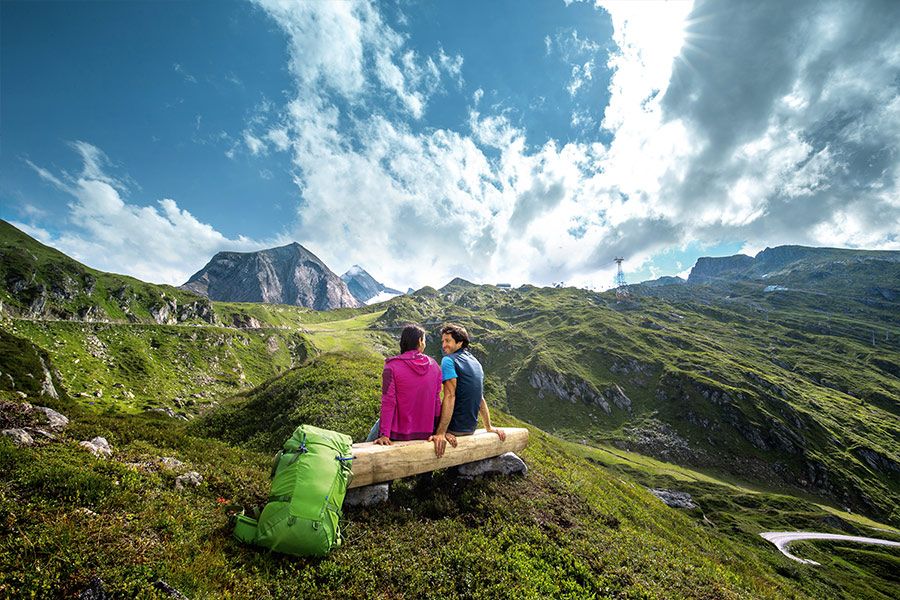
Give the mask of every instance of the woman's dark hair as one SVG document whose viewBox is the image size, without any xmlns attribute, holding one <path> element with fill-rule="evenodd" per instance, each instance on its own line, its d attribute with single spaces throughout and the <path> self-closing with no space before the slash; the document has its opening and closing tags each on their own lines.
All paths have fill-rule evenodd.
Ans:
<svg viewBox="0 0 900 600">
<path fill-rule="evenodd" d="M 419 344 L 425 335 L 425 330 L 421 327 L 417 325 L 406 325 L 402 331 L 400 338 L 400 348 L 401 354 L 410 350 L 418 349 Z"/>
<path fill-rule="evenodd" d="M 449 334 L 457 343 L 462 342 L 462 348 L 467 348 L 469 345 L 469 335 L 466 329 L 460 325 L 449 323 L 443 326 L 441 330 L 441 335 Z"/>
</svg>

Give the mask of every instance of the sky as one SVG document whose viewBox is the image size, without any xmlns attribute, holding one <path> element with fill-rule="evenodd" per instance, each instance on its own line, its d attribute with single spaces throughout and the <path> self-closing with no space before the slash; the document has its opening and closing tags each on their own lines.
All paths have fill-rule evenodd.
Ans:
<svg viewBox="0 0 900 600">
<path fill-rule="evenodd" d="M 900 1 L 633 2 L 526 0 L 299 2 L 268 0 L 213 2 L 26 2 L 0 1 L 0 218 L 94 268 L 175 285 L 183 283 L 220 251 L 251 251 L 298 241 L 339 274 L 357 263 L 390 287 L 441 286 L 457 275 L 479 283 L 557 284 L 606 289 L 612 285 L 618 256 L 629 282 L 687 273 L 698 257 L 748 253 L 783 244 L 900 250 Z"/>
</svg>

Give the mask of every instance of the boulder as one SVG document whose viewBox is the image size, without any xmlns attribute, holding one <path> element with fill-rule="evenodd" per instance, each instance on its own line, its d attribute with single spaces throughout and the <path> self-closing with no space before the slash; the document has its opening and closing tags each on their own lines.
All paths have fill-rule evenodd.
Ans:
<svg viewBox="0 0 900 600">
<path fill-rule="evenodd" d="M 387 501 L 389 496 L 389 483 L 386 482 L 348 489 L 344 501 L 344 506 L 367 507 Z"/>
<path fill-rule="evenodd" d="M 39 406 L 35 406 L 32 408 L 36 411 L 42 412 L 46 416 L 50 429 L 54 431 L 60 431 L 68 425 L 69 421 L 67 417 L 56 411 L 47 407 Z"/>
<path fill-rule="evenodd" d="M 80 600 L 108 600 L 112 596 L 106 592 L 103 580 L 95 576 L 77 598 Z"/>
<path fill-rule="evenodd" d="M 685 509 L 692 509 L 697 508 L 697 504 L 693 503 L 690 493 L 664 489 L 650 489 L 648 490 L 667 505 L 674 508 Z"/>
<path fill-rule="evenodd" d="M 34 441 L 30 434 L 22 428 L 13 428 L 11 429 L 4 429 L 0 434 L 10 437 L 17 446 L 29 446 L 33 445 Z"/>
<path fill-rule="evenodd" d="M 202 482 L 203 478 L 197 471 L 190 471 L 177 477 L 175 483 L 175 487 L 177 490 L 181 490 L 188 486 L 195 487 L 199 486 Z"/>
<path fill-rule="evenodd" d="M 527 467 L 524 462 L 514 452 L 508 452 L 499 456 L 460 465 L 457 468 L 457 475 L 463 478 L 470 479 L 485 475 L 511 475 L 516 474 L 527 475 Z"/>
<path fill-rule="evenodd" d="M 98 436 L 89 441 L 82 441 L 78 444 L 96 456 L 108 457 L 112 456 L 112 449 L 107 440 L 103 437 Z"/>
<path fill-rule="evenodd" d="M 177 600 L 188 600 L 186 596 L 178 590 L 163 580 L 158 578 L 153 584 L 154 587 L 167 597 Z"/>
<path fill-rule="evenodd" d="M 184 466 L 183 462 L 173 457 L 163 457 L 159 459 L 159 463 L 161 467 L 167 470 L 173 471 L 182 469 Z"/>
</svg>

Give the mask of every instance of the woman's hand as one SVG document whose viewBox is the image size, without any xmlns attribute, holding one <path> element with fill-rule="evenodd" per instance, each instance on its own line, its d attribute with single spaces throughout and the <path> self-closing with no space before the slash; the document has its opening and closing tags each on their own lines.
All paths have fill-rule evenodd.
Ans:
<svg viewBox="0 0 900 600">
<path fill-rule="evenodd" d="M 377 445 L 383 445 L 388 446 L 392 445 L 392 443 L 390 439 L 386 436 L 382 436 L 377 439 L 373 442 Z"/>
</svg>

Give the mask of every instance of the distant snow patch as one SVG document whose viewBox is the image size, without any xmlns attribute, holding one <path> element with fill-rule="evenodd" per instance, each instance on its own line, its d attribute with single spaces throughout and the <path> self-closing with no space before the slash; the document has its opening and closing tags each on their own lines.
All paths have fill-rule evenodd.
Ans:
<svg viewBox="0 0 900 600">
<path fill-rule="evenodd" d="M 365 302 L 366 305 L 370 305 L 389 300 L 402 294 L 383 291 Z"/>
</svg>

